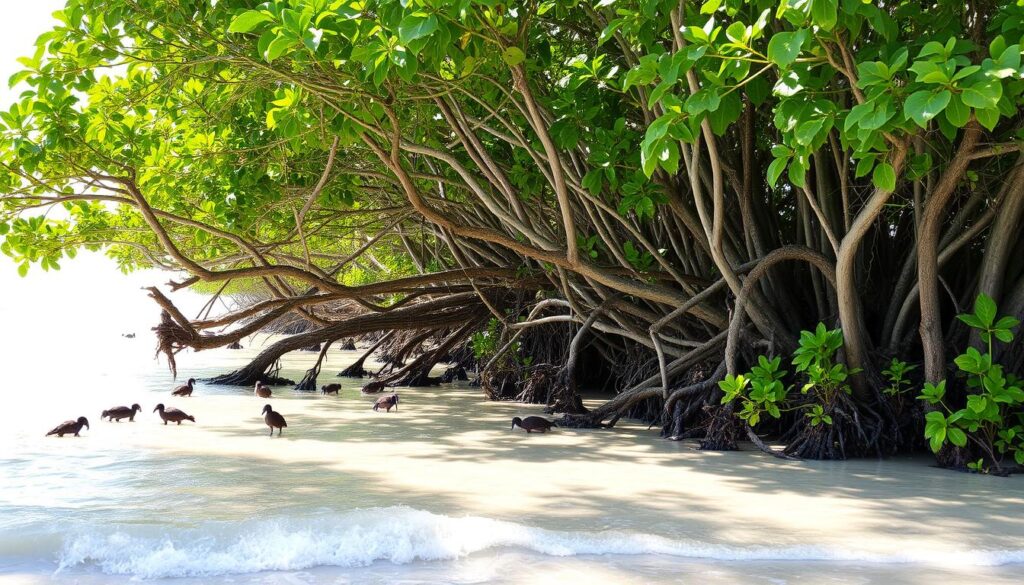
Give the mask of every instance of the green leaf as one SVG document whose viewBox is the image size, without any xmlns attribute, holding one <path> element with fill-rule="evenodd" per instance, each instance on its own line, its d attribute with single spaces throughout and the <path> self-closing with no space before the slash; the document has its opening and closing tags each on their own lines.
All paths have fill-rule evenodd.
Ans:
<svg viewBox="0 0 1024 585">
<path fill-rule="evenodd" d="M 797 157 L 792 160 L 787 173 L 790 181 L 795 187 L 804 187 L 806 183 L 805 183 L 807 168 L 804 162 L 801 158 Z"/>
<path fill-rule="evenodd" d="M 779 178 L 785 169 L 790 158 L 786 158 L 776 158 L 770 164 L 767 170 L 767 179 L 770 187 L 775 188 Z"/>
<path fill-rule="evenodd" d="M 279 36 L 271 42 L 267 49 L 266 58 L 268 63 L 273 61 L 279 57 L 294 44 L 293 40 L 285 36 Z"/>
<path fill-rule="evenodd" d="M 981 413 L 988 407 L 988 400 L 985 396 L 977 395 L 972 395 L 968 397 L 967 403 L 968 409 L 976 413 Z"/>
<path fill-rule="evenodd" d="M 29 269 L 29 262 L 25 261 L 18 266 L 17 271 L 20 277 L 26 277 L 28 273 Z"/>
<path fill-rule="evenodd" d="M 980 293 L 976 299 L 974 305 L 974 314 L 984 327 L 988 328 L 995 322 L 995 318 L 997 314 L 997 307 L 995 301 L 990 297 L 984 293 Z"/>
<path fill-rule="evenodd" d="M 398 30 L 399 41 L 403 44 L 407 44 L 410 42 L 430 35 L 438 29 L 438 21 L 436 15 L 411 14 L 402 19 L 399 25 Z"/>
<path fill-rule="evenodd" d="M 950 100 L 945 110 L 945 114 L 947 121 L 955 127 L 960 128 L 964 127 L 970 119 L 970 108 L 964 104 L 959 95 L 953 95 Z"/>
<path fill-rule="evenodd" d="M 726 37 L 735 43 L 742 45 L 746 43 L 747 27 L 741 22 L 736 21 L 732 23 L 726 30 Z"/>
<path fill-rule="evenodd" d="M 248 33 L 264 22 L 270 22 L 274 20 L 270 15 L 263 11 L 255 10 L 248 10 L 236 16 L 232 21 L 228 29 L 229 33 Z"/>
<path fill-rule="evenodd" d="M 811 16 L 814 23 L 824 30 L 831 31 L 834 27 L 837 21 L 838 0 L 813 0 L 811 11 Z"/>
<path fill-rule="evenodd" d="M 719 106 L 709 111 L 708 118 L 714 133 L 719 136 L 724 135 L 725 131 L 737 120 L 742 113 L 743 105 L 738 93 L 732 92 L 720 98 L 720 102 Z"/>
<path fill-rule="evenodd" d="M 953 427 L 949 427 L 947 430 L 948 437 L 951 442 L 958 447 L 964 447 L 967 443 L 967 437 L 963 430 Z"/>
<path fill-rule="evenodd" d="M 922 394 L 917 397 L 919 399 L 924 400 L 932 404 L 937 404 L 941 402 L 945 395 L 945 380 L 941 380 L 938 384 L 934 384 L 926 382 L 922 390 Z"/>
<path fill-rule="evenodd" d="M 747 96 L 753 105 L 759 106 L 765 102 L 771 93 L 771 88 L 768 83 L 763 77 L 750 78 L 744 89 Z"/>
<path fill-rule="evenodd" d="M 1001 54 L 996 61 L 997 66 L 1003 69 L 1007 69 L 1015 73 L 1019 68 L 1021 64 L 1021 48 L 1019 44 L 1008 46 Z"/>
<path fill-rule="evenodd" d="M 807 121 L 800 124 L 796 129 L 794 135 L 797 143 L 806 146 L 811 144 L 824 126 L 825 119 L 819 117 L 819 119 Z"/>
<path fill-rule="evenodd" d="M 660 101 L 663 96 L 674 88 L 676 81 L 674 80 L 662 80 L 651 93 L 648 99 L 648 109 L 653 108 L 654 104 Z"/>
<path fill-rule="evenodd" d="M 505 62 L 505 63 L 511 67 L 515 67 L 524 61 L 526 57 L 525 53 L 517 47 L 508 47 L 502 54 L 502 58 Z"/>
<path fill-rule="evenodd" d="M 767 55 L 768 59 L 783 69 L 787 68 L 795 61 L 799 54 L 802 46 L 808 36 L 808 31 L 805 29 L 800 29 L 796 31 L 776 33 L 769 42 Z"/>
<path fill-rule="evenodd" d="M 875 156 L 867 156 L 859 160 L 855 170 L 855 178 L 860 178 L 866 176 L 874 167 L 877 157 Z"/>
<path fill-rule="evenodd" d="M 649 85 L 657 76 L 657 69 L 649 62 L 642 62 L 639 65 L 627 71 L 623 79 L 622 90 L 624 91 L 634 86 Z"/>
<path fill-rule="evenodd" d="M 981 125 L 991 131 L 995 129 L 1000 115 L 998 108 L 994 108 L 979 109 L 975 109 L 975 115 Z"/>
<path fill-rule="evenodd" d="M 653 200 L 649 197 L 642 197 L 637 200 L 634 210 L 638 217 L 643 218 L 645 217 L 650 218 L 654 217 L 655 207 Z"/>
<path fill-rule="evenodd" d="M 896 176 L 892 165 L 887 162 L 882 162 L 875 167 L 872 177 L 873 184 L 879 189 L 886 191 L 894 191 L 896 186 Z"/>
<path fill-rule="evenodd" d="M 1008 316 L 1004 316 L 997 321 L 993 326 L 994 329 L 1010 330 L 1019 325 L 1020 321 L 1014 317 Z M 0 229 L 0 234 L 2 234 L 4 230 Z"/>
<path fill-rule="evenodd" d="M 863 119 L 874 111 L 874 102 L 869 101 L 853 107 L 847 115 L 844 122 L 844 131 L 849 131 Z"/>
<path fill-rule="evenodd" d="M 700 14 L 712 14 L 717 11 L 723 0 L 706 0 L 702 6 L 700 10 Z"/>
<path fill-rule="evenodd" d="M 986 325 L 982 323 L 979 319 L 972 314 L 964 314 L 960 315 L 957 315 L 957 319 L 961 321 L 969 326 L 973 328 L 980 329 L 985 329 Z"/>
<path fill-rule="evenodd" d="M 942 90 L 936 93 L 926 90 L 922 90 L 914 93 L 907 99 L 904 105 L 904 110 L 907 116 L 912 119 L 922 128 L 927 128 L 928 122 L 944 110 L 950 102 L 951 92 L 947 90 Z"/>
<path fill-rule="evenodd" d="M 592 194 L 596 195 L 600 193 L 602 188 L 604 174 L 602 169 L 598 168 L 594 168 L 587 172 L 584 176 L 580 184 Z"/>
<path fill-rule="evenodd" d="M 721 98 L 715 88 L 703 88 L 689 97 L 686 102 L 686 111 L 692 115 L 698 115 L 703 112 L 716 110 L 719 106 L 721 102 Z"/>
<path fill-rule="evenodd" d="M 983 109 L 996 108 L 1002 93 L 1002 86 L 997 80 L 981 80 L 963 90 L 961 97 L 964 104 L 977 109 Z"/>
</svg>

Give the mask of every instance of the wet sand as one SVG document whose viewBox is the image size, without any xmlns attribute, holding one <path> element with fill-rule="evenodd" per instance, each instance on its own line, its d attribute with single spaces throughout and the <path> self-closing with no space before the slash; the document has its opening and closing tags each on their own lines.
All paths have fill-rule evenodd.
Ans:
<svg viewBox="0 0 1024 585">
<path fill-rule="evenodd" d="M 340 398 L 276 387 L 272 399 L 256 399 L 249 388 L 198 386 L 192 398 L 170 397 L 167 372 L 142 367 L 143 383 L 128 389 L 126 380 L 142 374 L 120 372 L 93 393 L 61 393 L 61 412 L 95 411 L 81 439 L 43 440 L 38 428 L 51 424 L 29 414 L 1 431 L 0 532 L 3 583 L 105 583 L 120 578 L 202 574 L 204 561 L 177 573 L 164 549 L 169 541 L 176 555 L 212 554 L 206 577 L 167 582 L 299 583 L 452 582 L 543 583 L 584 578 L 606 582 L 837 583 L 1013 582 L 1024 574 L 1024 479 L 975 476 L 935 469 L 927 458 L 825 462 L 781 462 L 755 451 L 721 453 L 696 451 L 696 444 L 664 441 L 640 422 L 622 421 L 612 430 L 557 429 L 544 435 L 508 429 L 513 415 L 540 414 L 539 406 L 485 401 L 479 389 L 466 386 L 402 389 L 398 412 L 372 412 L 373 396 L 359 395 L 360 380 L 345 380 Z M 198 377 L 224 371 L 246 360 L 259 346 L 237 352 L 224 350 L 183 355 L 181 366 Z M 99 421 L 98 410 L 133 400 L 144 406 L 135 423 Z M 158 400 L 196 416 L 197 423 L 163 426 L 152 408 Z M 270 438 L 259 411 L 268 402 L 288 420 L 283 436 Z M 297 379 L 316 355 L 297 353 L 284 359 L 285 374 Z M 320 384 L 359 354 L 332 350 Z M 252 563 L 231 565 L 220 556 L 253 550 Z M 48 517 L 70 528 L 63 535 L 39 527 Z M 297 520 L 288 530 L 247 522 Z M 270 566 L 253 559 L 280 554 L 280 564 Z M 337 539 L 315 553 L 321 533 Z M 38 394 L 23 401 L 53 402 L 53 398 Z M 186 547 L 214 539 L 205 549 Z M 260 539 L 269 527 L 275 540 Z M 345 514 L 363 510 L 357 520 Z"/>
</svg>

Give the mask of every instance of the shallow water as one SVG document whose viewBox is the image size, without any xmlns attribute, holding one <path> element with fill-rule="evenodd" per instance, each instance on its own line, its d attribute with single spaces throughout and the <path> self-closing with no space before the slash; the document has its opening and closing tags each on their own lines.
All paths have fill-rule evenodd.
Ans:
<svg viewBox="0 0 1024 585">
<path fill-rule="evenodd" d="M 370 411 L 373 398 L 359 395 L 360 381 L 346 380 L 339 398 L 276 388 L 270 401 L 253 397 L 250 389 L 199 384 L 192 399 L 168 395 L 175 383 L 163 363 L 153 361 L 153 342 L 132 311 L 153 312 L 144 297 L 137 307 L 126 300 L 113 320 L 87 310 L 51 315 L 68 331 L 57 340 L 18 309 L 18 293 L 44 305 L 62 289 L 50 286 L 28 292 L 6 289 L 0 320 L 11 325 L 0 338 L 6 380 L 0 421 L 0 581 L 7 583 L 108 583 L 144 578 L 170 583 L 558 583 L 584 581 L 626 583 L 1019 583 L 1024 577 L 1024 481 L 950 473 L 930 467 L 928 458 L 839 462 L 779 462 L 755 453 L 702 453 L 685 443 L 664 442 L 640 423 L 622 422 L 611 431 L 559 429 L 545 436 L 508 429 L 511 416 L 538 412 L 535 406 L 483 401 L 479 390 L 464 386 L 401 390 L 400 411 L 387 414 Z M 245 340 L 246 349 L 180 354 L 179 375 L 201 378 L 237 368 L 268 341 Z M 84 414 L 93 425 L 78 438 L 42 437 L 56 423 Z M 162 426 L 152 409 L 160 401 L 196 416 L 196 424 Z M 99 421 L 100 410 L 136 401 L 144 407 L 134 423 Z M 269 401 L 290 423 L 282 437 L 268 437 L 259 410 Z M 326 383 L 359 353 L 331 349 L 319 383 Z M 317 356 L 301 352 L 285 357 L 283 374 L 297 380 Z M 120 339 L 117 334 L 134 322 L 138 339 Z M 90 289 L 76 291 L 89 302 Z"/>
</svg>

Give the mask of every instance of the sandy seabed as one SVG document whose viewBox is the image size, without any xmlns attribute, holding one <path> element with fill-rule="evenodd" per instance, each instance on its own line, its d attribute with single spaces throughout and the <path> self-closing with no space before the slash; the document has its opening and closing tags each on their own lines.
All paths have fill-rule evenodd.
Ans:
<svg viewBox="0 0 1024 585">
<path fill-rule="evenodd" d="M 168 372 L 149 360 L 146 367 L 98 375 L 91 391 L 66 390 L 22 395 L 23 414 L 0 430 L 0 583 L 107 583 L 140 578 L 179 583 L 557 583 L 583 581 L 617 583 L 1018 583 L 1024 581 L 1024 478 L 981 477 L 935 469 L 927 457 L 839 462 L 782 462 L 755 452 L 699 452 L 693 443 L 665 441 L 639 422 L 622 421 L 612 430 L 557 429 L 545 436 L 509 430 L 511 416 L 540 413 L 538 406 L 484 401 L 480 390 L 466 386 L 402 389 L 399 411 L 386 414 L 369 409 L 375 397 L 359 395 L 360 380 L 345 380 L 340 398 L 276 388 L 271 400 L 256 399 L 249 389 L 198 385 L 193 398 L 171 398 Z M 179 367 L 198 377 L 222 372 L 246 361 L 258 347 L 236 352 L 225 350 L 181 355 Z M 82 411 L 93 424 L 79 439 L 42 439 L 49 426 Z M 98 410 L 137 401 L 144 407 L 136 423 L 101 423 Z M 164 427 L 151 411 L 157 401 L 186 410 L 198 423 Z M 282 437 L 268 437 L 259 412 L 268 401 L 289 420 Z M 316 354 L 288 355 L 283 373 L 297 379 Z M 332 350 L 321 384 L 359 354 Z"/>
</svg>

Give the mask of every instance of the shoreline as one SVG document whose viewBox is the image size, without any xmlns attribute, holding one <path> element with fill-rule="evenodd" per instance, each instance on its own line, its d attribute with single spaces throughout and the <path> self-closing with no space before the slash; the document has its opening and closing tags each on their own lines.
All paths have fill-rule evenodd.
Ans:
<svg viewBox="0 0 1024 585">
<path fill-rule="evenodd" d="M 543 435 L 508 430 L 510 417 L 541 413 L 539 405 L 487 401 L 478 389 L 459 385 L 405 389 L 399 412 L 375 413 L 370 408 L 377 395 L 359 395 L 359 381 L 345 380 L 340 398 L 277 388 L 271 400 L 253 398 L 251 389 L 200 385 L 192 398 L 169 400 L 162 374 L 133 395 L 145 408 L 135 423 L 98 422 L 79 439 L 39 441 L 35 422 L 14 433 L 15 460 L 74 462 L 61 477 L 77 489 L 47 492 L 28 475 L 19 483 L 17 466 L 0 484 L 0 510 L 21 514 L 27 526 L 0 525 L 0 538 L 15 538 L 29 549 L 18 558 L 42 560 L 16 582 L 96 583 L 173 575 L 180 568 L 165 549 L 183 552 L 194 542 L 204 542 L 203 554 L 223 555 L 237 545 L 256 553 L 212 582 L 262 582 L 287 577 L 297 582 L 334 583 L 357 574 L 387 582 L 403 575 L 430 575 L 486 565 L 485 559 L 526 559 L 555 573 L 559 562 L 589 575 L 620 574 L 608 566 L 630 567 L 624 574 L 672 575 L 680 571 L 746 576 L 742 582 L 758 582 L 755 569 L 797 576 L 791 583 L 824 570 L 853 575 L 893 575 L 893 582 L 917 583 L 910 574 L 952 575 L 959 584 L 984 573 L 987 584 L 1024 571 L 1023 564 L 985 565 L 1024 557 L 1024 492 L 1021 477 L 1001 478 L 963 474 L 935 468 L 927 457 L 837 461 L 780 461 L 753 449 L 735 452 L 698 452 L 695 441 L 667 442 L 638 421 L 624 419 L 613 429 L 558 429 Z M 244 358 L 252 350 L 189 355 L 190 369 L 198 378 Z M 82 531 L 37 535 L 47 546 L 32 549 L 32 509 Z M 182 407 L 199 422 L 164 427 L 150 411 L 157 400 Z M 282 437 L 268 438 L 259 413 L 267 401 L 289 421 Z M 273 522 L 281 518 L 295 523 L 266 542 L 245 523 Z M 364 547 L 379 541 L 406 546 L 402 565 L 389 562 L 391 551 L 368 555 Z M 298 354 L 284 360 L 285 373 L 301 372 L 315 356 Z M 91 395 L 67 395 L 65 408 L 84 408 L 101 400 Z M 383 509 L 360 522 L 353 537 L 345 514 Z M 333 352 L 326 373 L 345 365 L 357 352 Z M 114 576 L 101 572 L 100 563 L 127 563 L 129 575 Z M 278 555 L 275 573 L 251 559 L 269 556 L 259 545 Z M 408 551 L 456 551 L 429 563 Z M 323 565 L 339 558 L 359 561 L 343 568 Z M 69 536 L 88 537 L 69 553 Z M 210 582 L 211 577 L 197 577 L 180 583 Z M 70 566 L 54 575 L 61 558 Z"/>
</svg>

